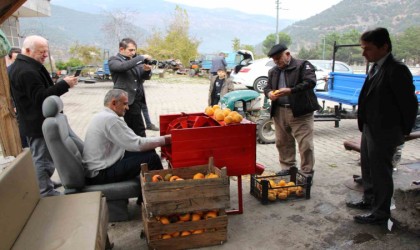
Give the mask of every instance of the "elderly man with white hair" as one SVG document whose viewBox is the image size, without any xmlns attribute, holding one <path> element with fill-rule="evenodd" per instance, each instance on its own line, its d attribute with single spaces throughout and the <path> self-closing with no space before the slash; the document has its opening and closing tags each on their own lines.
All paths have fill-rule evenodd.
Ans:
<svg viewBox="0 0 420 250">
<path fill-rule="evenodd" d="M 9 73 L 11 91 L 19 117 L 19 124 L 27 138 L 36 170 L 41 197 L 59 195 L 61 193 L 54 189 L 54 185 L 51 179 L 55 169 L 49 152 L 43 137 L 42 126 L 44 119 L 42 112 L 42 102 L 49 96 L 54 95 L 61 96 L 77 84 L 78 77 L 68 76 L 54 85 L 49 73 L 43 65 L 49 53 L 47 40 L 40 36 L 29 36 L 23 41 L 22 53 L 18 55 L 14 63 L 10 66 Z"/>
</svg>

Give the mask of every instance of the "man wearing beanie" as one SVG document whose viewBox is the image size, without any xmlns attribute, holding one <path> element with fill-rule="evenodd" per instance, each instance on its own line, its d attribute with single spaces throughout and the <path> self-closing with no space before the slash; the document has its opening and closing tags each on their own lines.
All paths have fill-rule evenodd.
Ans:
<svg viewBox="0 0 420 250">
<path fill-rule="evenodd" d="M 268 83 L 264 90 L 264 94 L 272 101 L 271 116 L 275 125 L 276 145 L 279 154 L 279 158 L 281 169 L 280 174 L 287 174 L 291 166 L 296 166 L 296 141 L 300 155 L 300 169 L 303 173 L 312 175 L 315 161 L 314 156 L 313 131 L 314 119 L 313 112 L 320 109 L 314 90 L 316 83 L 315 69 L 308 61 L 296 59 L 292 57 L 290 52 L 284 44 L 277 44 L 272 47 L 268 54 L 273 60 L 276 65 L 268 73 Z"/>
</svg>

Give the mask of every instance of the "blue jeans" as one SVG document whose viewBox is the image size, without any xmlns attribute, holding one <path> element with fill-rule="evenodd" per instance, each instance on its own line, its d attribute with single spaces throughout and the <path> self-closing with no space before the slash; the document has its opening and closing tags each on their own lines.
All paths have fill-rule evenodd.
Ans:
<svg viewBox="0 0 420 250">
<path fill-rule="evenodd" d="M 54 186 L 52 180 L 51 182 L 51 177 L 54 173 L 55 169 L 51 156 L 49 152 L 44 137 L 37 138 L 31 137 L 27 137 L 27 141 L 29 145 L 31 152 L 38 180 L 39 187 L 41 196 L 44 197 L 48 196 L 57 195 L 57 191 L 54 190 Z"/>
<path fill-rule="evenodd" d="M 141 168 L 141 164 L 146 163 L 148 164 L 148 170 L 156 170 L 163 169 L 162 163 L 160 158 L 154 150 L 149 151 L 141 152 L 130 152 L 126 151 L 123 158 L 107 168 L 99 171 L 98 175 L 93 178 L 88 178 L 89 184 L 103 184 L 119 182 L 127 180 L 132 179 L 140 175 Z"/>
</svg>

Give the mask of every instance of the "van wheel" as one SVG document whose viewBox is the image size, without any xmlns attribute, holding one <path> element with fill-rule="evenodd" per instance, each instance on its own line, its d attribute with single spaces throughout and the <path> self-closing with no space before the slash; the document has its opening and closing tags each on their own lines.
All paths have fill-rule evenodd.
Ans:
<svg viewBox="0 0 420 250">
<path fill-rule="evenodd" d="M 270 144 L 275 142 L 275 130 L 273 121 L 268 115 L 257 120 L 257 141 L 262 144 Z"/>
<path fill-rule="evenodd" d="M 263 93 L 264 89 L 265 88 L 267 84 L 268 78 L 264 77 L 260 77 L 256 79 L 253 86 L 254 90 L 260 93 Z"/>
</svg>

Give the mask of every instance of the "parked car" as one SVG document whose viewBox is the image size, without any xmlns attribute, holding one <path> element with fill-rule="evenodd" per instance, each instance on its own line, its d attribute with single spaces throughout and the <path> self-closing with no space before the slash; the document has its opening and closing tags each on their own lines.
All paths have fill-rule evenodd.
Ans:
<svg viewBox="0 0 420 250">
<path fill-rule="evenodd" d="M 262 93 L 267 83 L 268 77 L 268 72 L 275 64 L 271 58 L 264 58 L 262 59 L 255 60 L 249 65 L 241 68 L 241 70 L 236 74 L 231 75 L 233 82 L 238 84 L 242 84 L 249 88 L 253 89 L 261 93 Z M 316 68 L 317 83 L 316 88 L 315 86 L 316 91 L 325 91 L 328 89 L 327 78 L 331 70 L 332 60 L 309 60 Z M 340 72 L 353 73 L 352 68 L 344 62 L 336 61 L 334 72 Z"/>
</svg>

